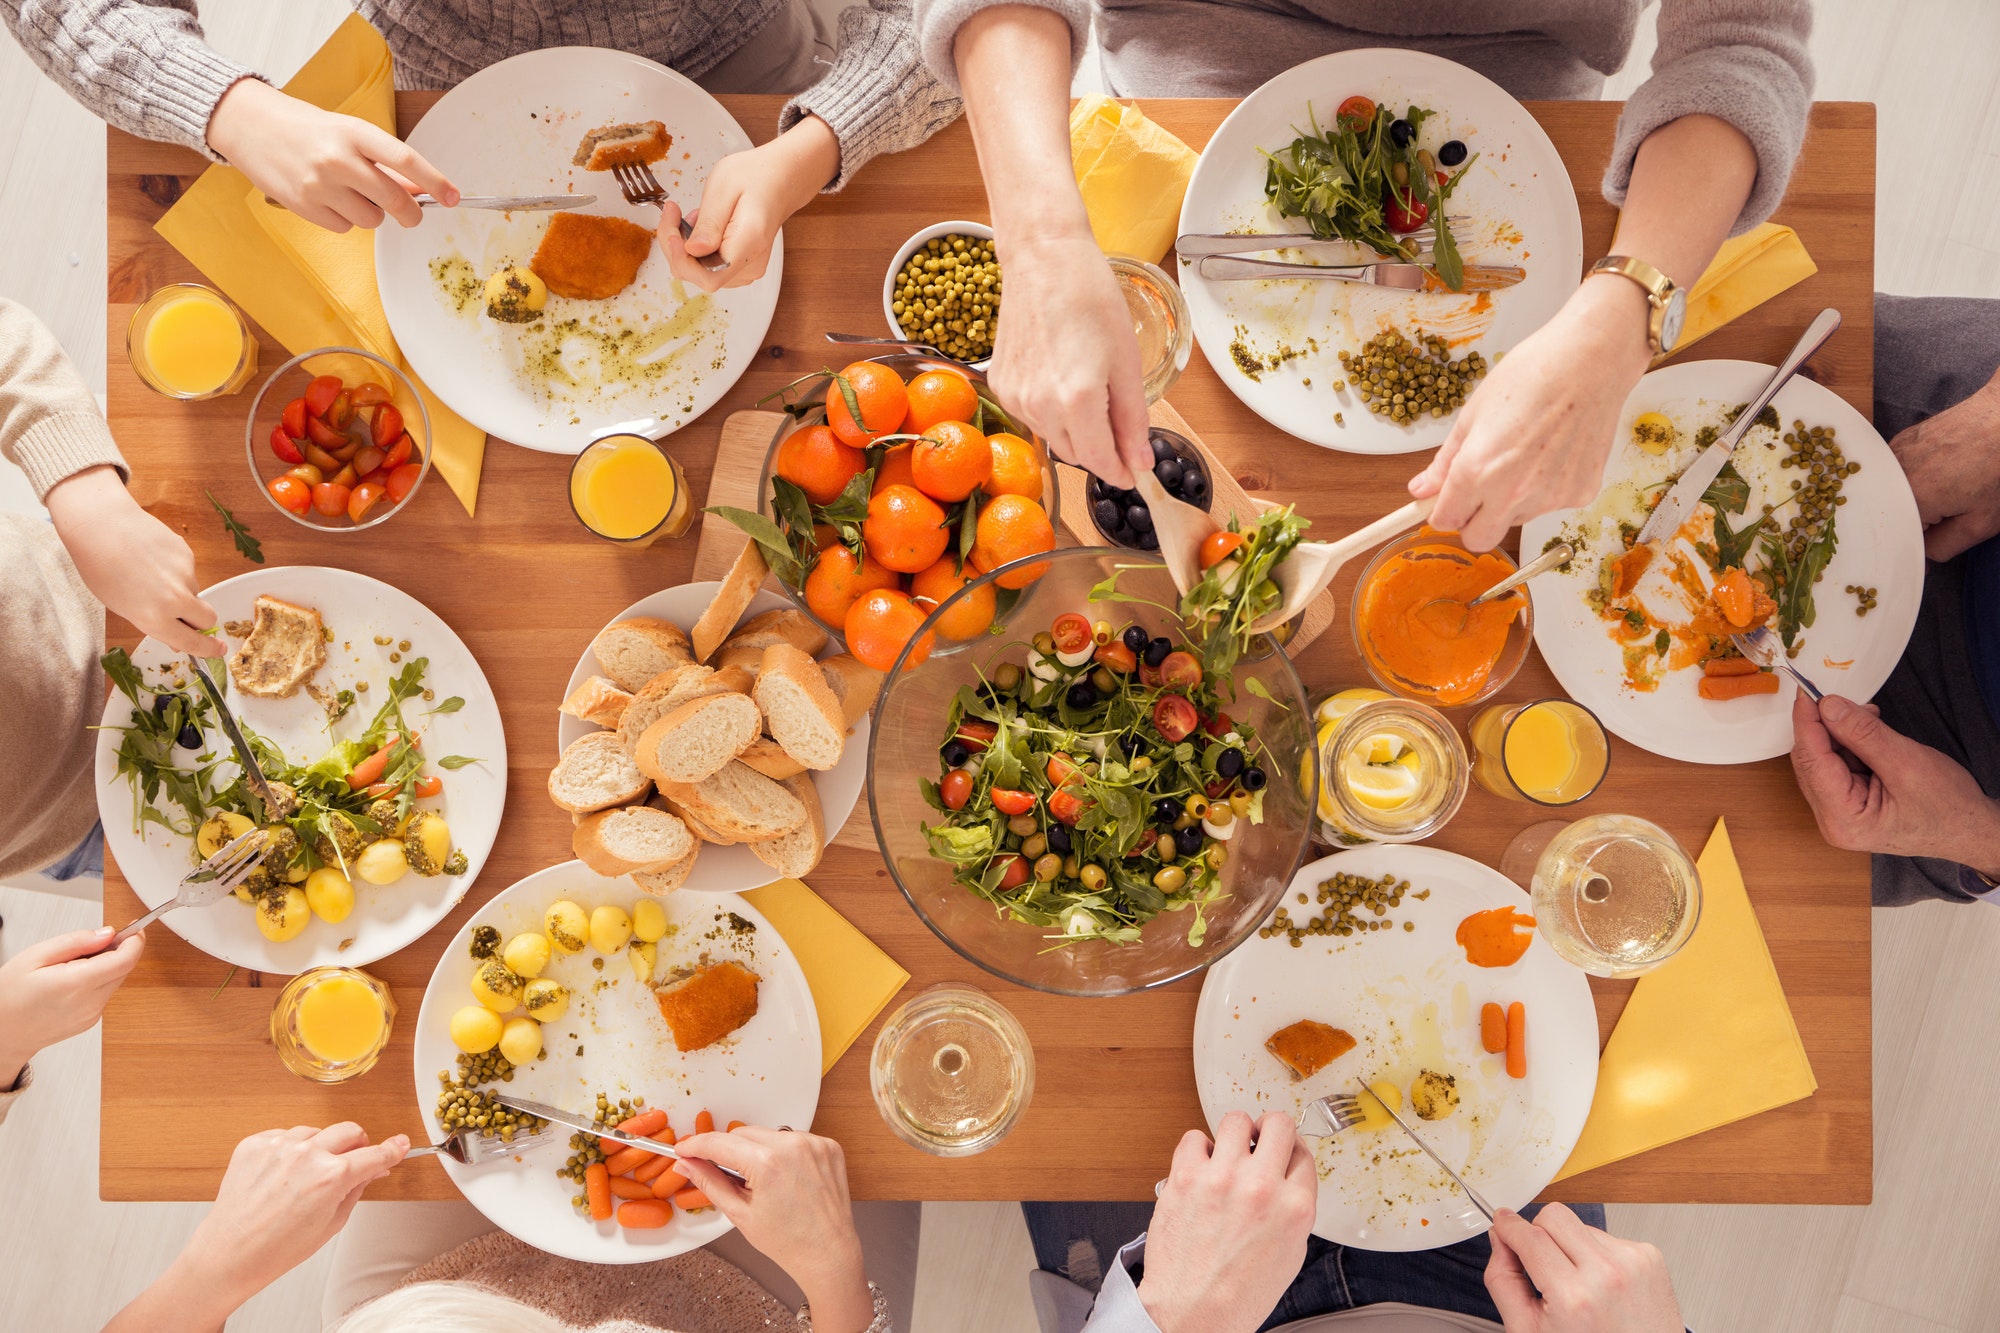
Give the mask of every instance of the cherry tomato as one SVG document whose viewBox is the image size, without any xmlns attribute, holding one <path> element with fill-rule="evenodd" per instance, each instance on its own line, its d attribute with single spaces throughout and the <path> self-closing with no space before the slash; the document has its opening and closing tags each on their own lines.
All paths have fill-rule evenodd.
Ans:
<svg viewBox="0 0 2000 1333">
<path fill-rule="evenodd" d="M 1339 104 L 1336 115 L 1337 121 L 1348 124 L 1358 129 L 1372 125 L 1376 117 L 1376 104 L 1367 96 L 1355 95 L 1345 99 Z"/>
<path fill-rule="evenodd" d="M 1233 786 L 1233 781 L 1225 779 L 1220 779 L 1204 784 L 1204 794 L 1212 801 L 1220 799 L 1226 796 Z"/>
<path fill-rule="evenodd" d="M 381 450 L 371 444 L 358 449 L 351 461 L 357 472 L 363 475 L 370 473 L 385 465 L 386 454 Z"/>
<path fill-rule="evenodd" d="M 1069 791 L 1058 791 L 1049 797 L 1049 810 L 1051 815 L 1063 824 L 1073 826 L 1092 802 Z"/>
<path fill-rule="evenodd" d="M 351 520 L 357 523 L 361 523 L 369 511 L 384 496 L 384 489 L 375 483 L 362 483 L 352 487 L 348 498 L 347 513 Z"/>
<path fill-rule="evenodd" d="M 307 422 L 306 437 L 313 443 L 330 452 L 340 449 L 350 443 L 349 438 L 342 432 L 334 428 L 318 417 L 310 417 Z"/>
<path fill-rule="evenodd" d="M 961 769 L 955 769 L 945 775 L 940 784 L 940 795 L 947 808 L 954 811 L 962 809 L 970 798 L 973 785 L 971 774 Z"/>
<path fill-rule="evenodd" d="M 1001 858 L 1006 867 L 999 881 L 998 888 L 1003 891 L 1017 888 L 1029 880 L 1031 872 L 1031 864 L 1025 857 L 1011 853 L 1005 853 Z"/>
<path fill-rule="evenodd" d="M 328 479 L 330 483 L 351 489 L 358 480 L 358 476 L 350 465 L 343 465 L 333 474 Z"/>
<path fill-rule="evenodd" d="M 306 411 L 310 417 L 323 417 L 343 388 L 342 381 L 335 376 L 320 376 L 311 381 L 302 397 Z"/>
<path fill-rule="evenodd" d="M 1200 663 L 1192 654 L 1178 650 L 1169 654 L 1161 664 L 1162 682 L 1168 687 L 1192 687 L 1201 684 L 1203 675 Z"/>
<path fill-rule="evenodd" d="M 386 484 L 388 497 L 391 503 L 399 503 L 416 485 L 422 474 L 422 468 L 416 464 L 406 464 L 390 471 Z"/>
<path fill-rule="evenodd" d="M 352 438 L 347 438 L 343 444 L 338 448 L 331 450 L 332 456 L 343 463 L 347 463 L 352 461 L 362 446 L 360 442 Z"/>
<path fill-rule="evenodd" d="M 1074 613 L 1066 613 L 1057 617 L 1050 628 L 1058 652 L 1072 654 L 1083 650 L 1095 642 L 1089 621 L 1084 616 Z"/>
<path fill-rule="evenodd" d="M 1200 567 L 1205 570 L 1212 567 L 1228 557 L 1244 544 L 1245 538 L 1243 534 L 1219 529 L 1204 539 L 1199 548 L 1198 558 Z"/>
<path fill-rule="evenodd" d="M 371 483 L 386 489 L 387 482 L 389 474 L 386 469 L 379 468 L 359 476 L 359 483 Z"/>
<path fill-rule="evenodd" d="M 388 390 L 379 383 L 368 381 L 355 386 L 350 392 L 350 400 L 354 407 L 358 409 L 372 406 L 390 401 L 391 396 Z"/>
<path fill-rule="evenodd" d="M 283 410 L 281 416 L 281 423 L 286 434 L 294 439 L 304 438 L 305 434 L 306 407 L 303 398 L 297 398 L 290 401 Z"/>
<path fill-rule="evenodd" d="M 270 439 L 270 446 L 274 454 L 288 464 L 299 464 L 304 462 L 304 455 L 297 440 L 287 435 L 282 424 L 273 429 Z"/>
<path fill-rule="evenodd" d="M 329 406 L 326 415 L 328 423 L 339 429 L 345 429 L 354 416 L 354 410 L 351 397 L 344 388 Z"/>
<path fill-rule="evenodd" d="M 1428 217 L 1428 206 L 1407 190 L 1399 191 L 1392 187 L 1384 203 L 1384 221 L 1391 230 L 1398 233 L 1412 232 L 1424 225 Z"/>
<path fill-rule="evenodd" d="M 1160 667 L 1146 664 L 1142 661 L 1139 669 L 1139 673 L 1142 684 L 1148 687 L 1156 687 L 1162 684 L 1162 672 Z"/>
<path fill-rule="evenodd" d="M 1051 784 L 1058 788 L 1065 788 L 1080 779 L 1081 773 L 1078 767 L 1065 756 L 1058 754 L 1050 757 L 1045 767 L 1045 775 Z"/>
<path fill-rule="evenodd" d="M 383 467 L 392 472 L 410 460 L 413 450 L 413 442 L 409 435 L 406 433 L 392 444 L 386 452 Z"/>
<path fill-rule="evenodd" d="M 1200 718 L 1193 705 L 1186 698 L 1176 695 L 1168 695 L 1160 698 L 1156 703 L 1153 714 L 1153 724 L 1161 735 L 1171 742 L 1178 742 L 1184 739 L 1196 729 Z"/>
<path fill-rule="evenodd" d="M 1030 793 L 1020 790 L 995 787 L 990 789 L 990 796 L 995 807 L 1003 813 L 1012 816 L 1026 814 L 1034 808 L 1034 798 Z"/>
<path fill-rule="evenodd" d="M 997 728 L 995 724 L 974 719 L 965 719 L 960 722 L 954 738 L 965 744 L 968 749 L 976 753 L 986 750 L 997 734 Z"/>
<path fill-rule="evenodd" d="M 301 479 L 288 473 L 273 479 L 268 485 L 268 489 L 273 498 L 284 508 L 295 514 L 303 515 L 312 504 L 311 488 Z"/>
<path fill-rule="evenodd" d="M 333 482 L 324 482 L 312 488 L 312 503 L 317 513 L 328 518 L 335 518 L 345 514 L 350 492 L 349 486 Z"/>
<path fill-rule="evenodd" d="M 1233 728 L 1233 722 L 1226 713 L 1219 712 L 1203 722 L 1203 730 L 1212 737 L 1220 738 L 1228 734 Z"/>
<path fill-rule="evenodd" d="M 1137 664 L 1137 658 L 1131 649 L 1121 642 L 1115 640 L 1099 646 L 1096 651 L 1095 658 L 1100 664 L 1119 674 L 1129 674 Z"/>
<path fill-rule="evenodd" d="M 393 404 L 383 403 L 375 407 L 371 425 L 372 440 L 376 448 L 385 450 L 404 433 L 402 413 Z"/>
<path fill-rule="evenodd" d="M 320 469 L 323 473 L 330 474 L 338 470 L 341 465 L 340 461 L 318 445 L 309 441 L 304 444 L 303 454 L 306 462 Z"/>
<path fill-rule="evenodd" d="M 324 472 L 317 467 L 309 463 L 302 463 L 290 469 L 286 475 L 294 477 L 302 481 L 309 487 L 320 484 L 326 479 Z"/>
</svg>

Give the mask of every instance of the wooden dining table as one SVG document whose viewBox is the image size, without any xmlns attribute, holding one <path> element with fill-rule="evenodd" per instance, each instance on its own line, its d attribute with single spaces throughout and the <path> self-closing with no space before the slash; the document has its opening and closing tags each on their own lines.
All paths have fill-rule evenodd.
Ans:
<svg viewBox="0 0 2000 1333">
<path fill-rule="evenodd" d="M 193 950 L 162 924 L 103 1020 L 100 1195 L 107 1200 L 212 1199 L 236 1141 L 265 1128 L 356 1120 L 373 1136 L 424 1134 L 418 1092 L 437 1072 L 410 1067 L 417 1007 L 440 952 L 480 905 L 509 884 L 570 856 L 571 820 L 543 792 L 557 752 L 556 709 L 571 669 L 597 630 L 622 607 L 691 576 L 694 537 L 631 552 L 587 535 L 564 502 L 568 460 L 490 440 L 474 518 L 441 482 L 422 489 L 408 512 L 360 537 L 307 531 L 269 508 L 241 452 L 248 394 L 189 405 L 153 394 L 130 370 L 121 336 L 109 337 L 109 414 L 139 501 L 190 541 L 203 585 L 249 570 L 202 492 L 209 489 L 261 538 L 267 565 L 338 565 L 395 584 L 430 606 L 465 640 L 491 681 L 507 731 L 510 795 L 496 844 L 464 902 L 425 937 L 367 968 L 391 987 L 401 1010 L 387 1054 L 369 1074 L 329 1087 L 288 1074 L 274 1054 L 268 1024 L 282 978 L 242 970 Z M 1864 1204 L 1871 1198 L 1869 860 L 1823 842 L 1784 758 L 1724 768 L 1673 762 L 1614 739 L 1608 781 L 1576 811 L 1640 814 L 1698 850 L 1726 814 L 1740 866 L 1819 1087 L 1812 1097 L 1564 1180 L 1550 1197 L 1594 1201 Z M 1203 1124 L 1190 1049 L 1201 976 L 1119 999 L 1062 998 L 999 982 L 953 952 L 913 914 L 875 850 L 835 844 L 808 881 L 912 976 L 903 996 L 944 980 L 984 986 L 1021 1019 L 1032 1041 L 1038 1070 L 1031 1107 L 1003 1143 L 968 1159 L 929 1157 L 894 1137 L 869 1095 L 868 1054 L 880 1017 L 825 1077 L 814 1128 L 844 1144 L 854 1196 L 875 1199 L 1149 1199 L 1181 1134 Z M 786 224 L 783 284 L 765 347 L 719 404 L 668 441 L 696 494 L 704 493 L 724 420 L 799 376 L 838 362 L 823 332 L 882 330 L 882 276 L 904 238 L 937 219 L 988 217 L 986 191 L 962 120 L 911 151 L 871 162 L 843 192 L 820 198 Z M 1776 362 L 1820 307 L 1838 307 L 1845 324 L 1805 371 L 1868 415 L 1872 394 L 1875 114 L 1870 104 L 1819 103 L 1777 220 L 1795 227 L 1819 272 L 1728 325 L 1685 355 Z M 1396 506 L 1425 456 L 1335 454 L 1278 433 L 1238 401 L 1198 352 L 1168 400 L 1253 495 L 1296 504 L 1318 534 L 1343 534 Z M 108 132 L 109 331 L 124 330 L 134 306 L 159 285 L 202 277 L 152 226 L 206 165 L 196 153 Z M 1586 264 L 1607 252 L 1616 214 L 1599 193 L 1619 104 L 1529 103 L 1564 158 L 1581 208 Z M 1495 864 L 1512 837 L 1540 815 L 1475 788 L 1434 845 Z M 1368 683 L 1348 633 L 1339 625 L 1296 655 L 1304 682 L 1315 690 Z M 1199 150 L 1234 104 L 1225 100 L 1143 101 L 1151 118 Z M 369 1192 L 381 1199 L 456 1198 L 445 1172 L 428 1160 L 401 1167 Z M 732 95 L 721 100 L 759 143 L 772 135 L 781 98 Z M 105 866 L 105 921 L 120 924 L 144 910 L 117 865 Z M 1601 1039 L 1615 1026 L 1632 983 L 1592 981 Z M 1539 655 L 1532 655 L 1503 700 L 1561 693 Z M 437 101 L 437 93 L 398 95 L 404 133 Z M 133 647 L 136 631 L 114 616 L 109 641 Z M 288 354 L 260 330 L 266 367 Z M 1358 561 L 1334 587 L 1345 605 Z"/>
</svg>

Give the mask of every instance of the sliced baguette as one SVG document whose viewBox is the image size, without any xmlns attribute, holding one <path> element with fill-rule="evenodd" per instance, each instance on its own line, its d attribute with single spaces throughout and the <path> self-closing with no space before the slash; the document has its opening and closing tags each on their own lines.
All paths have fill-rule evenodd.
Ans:
<svg viewBox="0 0 2000 1333">
<path fill-rule="evenodd" d="M 729 764 L 762 733 L 762 717 L 755 703 L 743 694 L 727 692 L 694 699 L 675 708 L 647 727 L 633 753 L 640 772 L 659 783 L 699 783 Z"/>
<path fill-rule="evenodd" d="M 737 758 L 742 762 L 769 777 L 782 780 L 806 771 L 805 765 L 787 754 L 779 744 L 768 736 L 761 736 Z"/>
<path fill-rule="evenodd" d="M 647 806 L 635 806 L 599 811 L 583 817 L 573 832 L 573 852 L 596 873 L 609 877 L 664 868 L 688 857 L 696 840 L 685 824 L 673 814 Z"/>
<path fill-rule="evenodd" d="M 751 692 L 755 682 L 755 671 L 745 669 L 742 665 L 727 664 L 717 667 L 713 680 L 717 690 L 730 690 L 747 695 Z"/>
<path fill-rule="evenodd" d="M 700 841 L 716 845 L 735 845 L 739 840 L 707 825 L 687 809 L 663 793 L 656 793 L 647 804 L 673 814 L 680 818 Z"/>
<path fill-rule="evenodd" d="M 714 671 L 709 667 L 691 663 L 656 675 L 634 693 L 618 727 L 621 739 L 628 748 L 636 751 L 640 738 L 648 727 L 682 704 L 710 693 L 721 693 L 726 687 L 713 683 Z"/>
<path fill-rule="evenodd" d="M 651 783 L 648 777 L 638 769 L 614 732 L 593 732 L 578 739 L 566 749 L 549 777 L 549 793 L 556 804 L 575 815 L 644 800 Z"/>
<path fill-rule="evenodd" d="M 845 745 L 845 722 L 840 704 L 811 655 L 788 642 L 777 642 L 764 649 L 763 665 L 752 692 L 764 719 L 764 730 L 791 757 L 809 769 L 825 771 L 838 765 Z"/>
<path fill-rule="evenodd" d="M 723 645 L 714 658 L 714 665 L 719 669 L 742 672 L 753 678 L 761 668 L 763 656 L 763 648 L 737 644 L 733 641 Z"/>
<path fill-rule="evenodd" d="M 782 608 L 760 614 L 743 623 L 724 641 L 724 651 L 733 648 L 752 648 L 761 650 L 780 642 L 790 643 L 812 657 L 827 647 L 828 635 L 804 613 L 794 608 Z"/>
<path fill-rule="evenodd" d="M 820 861 L 825 845 L 824 817 L 814 781 L 810 775 L 802 774 L 784 780 L 782 785 L 806 807 L 807 818 L 796 830 L 778 837 L 749 844 L 752 853 L 781 874 L 793 878 L 802 877 L 814 869 Z"/>
<path fill-rule="evenodd" d="M 885 678 L 885 673 L 865 664 L 848 654 L 840 654 L 820 661 L 818 665 L 835 697 L 840 703 L 845 726 L 850 730 L 872 709 Z"/>
<path fill-rule="evenodd" d="M 692 662 L 687 634 L 671 622 L 653 617 L 637 617 L 607 625 L 592 642 L 592 652 L 607 675 L 626 691 L 635 692 L 658 674 Z"/>
<path fill-rule="evenodd" d="M 681 860 L 661 869 L 636 871 L 632 875 L 635 884 L 646 893 L 661 896 L 674 892 L 684 886 L 696 865 L 701 845 L 699 841 L 695 841 L 687 855 Z"/>
<path fill-rule="evenodd" d="M 559 711 L 604 728 L 616 730 L 634 695 L 604 677 L 592 675 L 560 705 Z"/>
<path fill-rule="evenodd" d="M 737 841 L 754 842 L 777 837 L 795 830 L 808 819 L 804 804 L 782 784 L 738 762 L 732 761 L 717 773 L 697 784 L 666 783 L 661 792 L 704 824 Z"/>
<path fill-rule="evenodd" d="M 705 662 L 731 633 L 770 571 L 756 540 L 747 540 L 729 572 L 725 577 L 714 599 L 693 628 L 691 639 L 694 661 Z"/>
</svg>

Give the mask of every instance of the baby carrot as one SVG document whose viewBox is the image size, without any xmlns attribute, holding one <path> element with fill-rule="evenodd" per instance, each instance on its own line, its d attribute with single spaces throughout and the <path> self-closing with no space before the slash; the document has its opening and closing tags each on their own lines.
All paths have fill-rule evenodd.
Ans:
<svg viewBox="0 0 2000 1333">
<path fill-rule="evenodd" d="M 658 1199 L 668 1199 L 691 1187 L 691 1180 L 676 1166 L 664 1172 L 651 1181 L 650 1190 L 652 1196 Z"/>
<path fill-rule="evenodd" d="M 1485 1003 L 1481 1013 L 1481 1036 L 1483 1049 L 1488 1053 L 1500 1053 L 1506 1049 L 1506 1019 L 1504 1010 L 1498 1003 Z"/>
<path fill-rule="evenodd" d="M 1510 1077 L 1517 1079 L 1525 1078 L 1527 1070 L 1527 1060 L 1525 1048 L 1525 1005 L 1521 1002 L 1514 1002 L 1507 1008 L 1505 1046 L 1507 1071 Z"/>
<path fill-rule="evenodd" d="M 619 1206 L 617 1216 L 620 1225 L 629 1229 L 652 1229 L 666 1226 L 672 1218 L 672 1206 L 659 1200 L 647 1199 L 630 1201 Z"/>
<path fill-rule="evenodd" d="M 1698 683 L 1698 694 L 1705 699 L 1720 701 L 1755 695 L 1778 693 L 1779 681 L 1775 674 L 1759 672 L 1755 674 L 1732 676 L 1704 676 Z"/>
<path fill-rule="evenodd" d="M 585 1185 L 590 1214 L 594 1220 L 602 1221 L 612 1217 L 612 1197 L 609 1186 L 609 1173 L 604 1163 L 591 1163 L 585 1170 Z"/>
<path fill-rule="evenodd" d="M 1760 669 L 1757 664 L 1746 658 L 1734 657 L 1732 658 L 1710 658 L 1703 662 L 1703 674 L 1710 677 L 1720 677 L 1750 675 L 1757 673 Z"/>
<path fill-rule="evenodd" d="M 652 1154 L 646 1162 L 642 1163 L 632 1171 L 631 1176 L 634 1180 L 648 1184 L 674 1167 L 674 1159 L 660 1154 Z"/>
<path fill-rule="evenodd" d="M 609 1179 L 609 1185 L 612 1195 L 618 1198 L 628 1200 L 645 1199 L 649 1200 L 654 1197 L 649 1184 L 638 1181 L 630 1177 L 620 1176 Z"/>
<path fill-rule="evenodd" d="M 614 1176 L 624 1175 L 643 1163 L 647 1158 L 655 1155 L 642 1148 L 626 1147 L 608 1157 L 605 1164 L 610 1174 Z"/>
<path fill-rule="evenodd" d="M 727 1123 L 726 1132 L 733 1132 L 745 1126 L 747 1123 L 739 1120 L 733 1120 Z"/>
<path fill-rule="evenodd" d="M 658 1108 L 651 1108 L 635 1115 L 617 1125 L 618 1130 L 629 1135 L 647 1137 L 656 1135 L 667 1126 L 668 1120 L 666 1112 Z"/>
<path fill-rule="evenodd" d="M 710 1133 L 714 1131 L 715 1125 L 714 1118 L 711 1112 L 704 1110 L 697 1113 L 695 1120 L 695 1130 L 696 1134 Z"/>
<path fill-rule="evenodd" d="M 672 1199 L 673 1203 L 684 1210 L 691 1211 L 713 1207 L 712 1201 L 699 1189 L 689 1188 L 676 1193 Z"/>
</svg>

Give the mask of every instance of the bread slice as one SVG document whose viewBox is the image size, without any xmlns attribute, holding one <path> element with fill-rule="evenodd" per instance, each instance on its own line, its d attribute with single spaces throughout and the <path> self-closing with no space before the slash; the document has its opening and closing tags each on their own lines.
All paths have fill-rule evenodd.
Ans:
<svg viewBox="0 0 2000 1333">
<path fill-rule="evenodd" d="M 268 698 L 290 698 L 324 663 L 326 655 L 326 629 L 318 610 L 295 605 L 270 595 L 260 595 L 254 600 L 252 629 L 228 660 L 229 683 L 246 695 Z"/>
<path fill-rule="evenodd" d="M 574 830 L 572 846 L 576 856 L 598 874 L 611 877 L 643 871 L 663 869 L 689 856 L 696 840 L 681 820 L 667 812 L 642 805 L 603 810 L 584 816 Z"/>
<path fill-rule="evenodd" d="M 743 548 L 723 581 L 714 599 L 692 629 L 693 660 L 705 662 L 729 635 L 769 573 L 769 568 L 756 541 L 746 540 Z"/>
<path fill-rule="evenodd" d="M 731 762 L 762 733 L 762 716 L 751 698 L 731 691 L 699 698 L 680 705 L 647 727 L 633 753 L 640 772 L 660 783 L 700 783 Z"/>
<path fill-rule="evenodd" d="M 600 631 L 591 645 L 593 654 L 607 675 L 627 692 L 636 692 L 658 674 L 692 662 L 687 633 L 665 619 L 638 617 L 613 623 Z"/>
<path fill-rule="evenodd" d="M 701 969 L 655 991 L 656 1002 L 674 1037 L 676 1048 L 683 1053 L 702 1049 L 723 1039 L 754 1018 L 758 1008 L 758 976 L 735 961 L 724 961 Z"/>
<path fill-rule="evenodd" d="M 738 842 L 757 842 L 792 832 L 807 820 L 808 812 L 798 797 L 781 783 L 733 760 L 712 776 L 697 784 L 662 784 L 662 793 L 705 825 Z"/>
<path fill-rule="evenodd" d="M 724 649 L 745 648 L 763 649 L 780 642 L 790 643 L 811 657 L 824 650 L 828 642 L 827 634 L 804 613 L 792 608 L 784 608 L 760 614 L 743 623 L 725 640 Z"/>
<path fill-rule="evenodd" d="M 636 750 L 640 738 L 648 727 L 682 704 L 711 693 L 722 693 L 729 687 L 713 683 L 714 670 L 706 666 L 691 663 L 663 672 L 649 680 L 632 696 L 618 727 L 621 738 L 629 749 Z"/>
<path fill-rule="evenodd" d="M 556 805 L 573 813 L 585 813 L 644 800 L 650 786 L 650 779 L 638 769 L 615 733 L 606 731 L 587 734 L 567 747 L 549 777 L 549 792 Z"/>
<path fill-rule="evenodd" d="M 850 730 L 871 711 L 885 678 L 885 673 L 865 664 L 848 654 L 841 654 L 821 660 L 818 665 L 831 691 L 840 704 L 845 726 Z"/>
<path fill-rule="evenodd" d="M 559 711 L 604 728 L 616 729 L 633 695 L 603 676 L 592 675 L 560 705 Z"/>
<path fill-rule="evenodd" d="M 761 736 L 738 757 L 739 761 L 771 778 L 782 780 L 806 771 L 806 766 L 790 755 L 774 740 L 767 736 Z"/>
<path fill-rule="evenodd" d="M 810 775 L 802 774 L 784 780 L 783 786 L 805 805 L 808 816 L 798 829 L 775 838 L 749 844 L 752 853 L 781 874 L 793 878 L 802 877 L 814 869 L 820 861 L 825 845 L 824 819 L 814 780 Z"/>
<path fill-rule="evenodd" d="M 792 757 L 809 769 L 825 771 L 838 765 L 845 745 L 845 723 L 840 704 L 812 656 L 786 641 L 767 646 L 762 667 L 752 693 L 764 719 L 764 730 Z"/>
<path fill-rule="evenodd" d="M 715 845 L 735 845 L 740 839 L 727 835 L 704 823 L 684 806 L 663 793 L 656 793 L 647 803 L 655 808 L 664 810 L 680 818 L 699 841 Z"/>
<path fill-rule="evenodd" d="M 737 644 L 732 641 L 725 643 L 712 660 L 718 670 L 729 670 L 745 674 L 753 680 L 762 666 L 763 648 Z"/>
<path fill-rule="evenodd" d="M 688 854 L 679 861 L 660 869 L 636 871 L 631 874 L 635 884 L 644 892 L 658 896 L 664 896 L 683 887 L 691 875 L 700 853 L 701 843 L 697 838 L 693 843 Z"/>
</svg>

